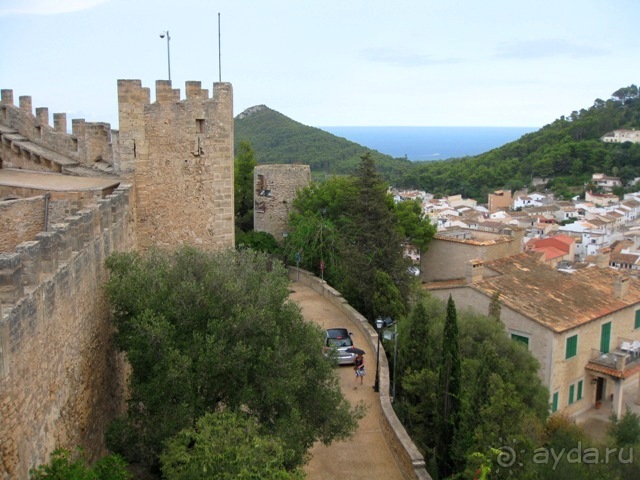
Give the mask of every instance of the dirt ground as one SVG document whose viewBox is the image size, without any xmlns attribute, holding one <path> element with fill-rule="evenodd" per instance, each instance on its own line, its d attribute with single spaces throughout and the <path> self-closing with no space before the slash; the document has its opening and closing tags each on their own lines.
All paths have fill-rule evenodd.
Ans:
<svg viewBox="0 0 640 480">
<path fill-rule="evenodd" d="M 376 365 L 375 353 L 364 340 L 354 324 L 329 301 L 309 287 L 292 281 L 290 298 L 300 305 L 305 318 L 316 322 L 324 328 L 345 327 L 353 334 L 354 345 L 365 350 L 365 362 L 366 374 L 363 387 L 359 384 L 354 388 L 355 373 L 351 366 L 342 366 L 338 368 L 342 390 L 346 398 L 354 405 L 362 400 L 368 407 L 366 416 L 362 419 L 354 436 L 346 441 L 335 442 L 328 446 L 317 444 L 311 450 L 312 457 L 305 469 L 309 480 L 355 479 L 371 479 L 400 480 L 404 478 L 384 438 L 379 419 L 381 412 L 377 394 L 373 389 Z"/>
</svg>

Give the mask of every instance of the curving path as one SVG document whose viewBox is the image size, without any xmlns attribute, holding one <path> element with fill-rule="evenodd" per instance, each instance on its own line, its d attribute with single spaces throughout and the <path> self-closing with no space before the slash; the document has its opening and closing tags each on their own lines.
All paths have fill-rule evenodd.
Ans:
<svg viewBox="0 0 640 480">
<path fill-rule="evenodd" d="M 377 393 L 373 391 L 376 363 L 375 351 L 371 349 L 351 320 L 329 301 L 311 288 L 299 282 L 292 282 L 290 286 L 290 298 L 299 304 L 305 319 L 316 322 L 323 328 L 342 327 L 348 328 L 353 334 L 352 338 L 356 346 L 365 350 L 365 365 L 367 372 L 363 385 L 354 390 L 354 372 L 351 366 L 338 367 L 342 390 L 346 398 L 354 405 L 363 400 L 368 407 L 367 414 L 361 421 L 355 434 L 348 440 L 335 442 L 327 447 L 319 443 L 310 450 L 312 457 L 305 469 L 309 480 L 382 479 L 386 480 L 405 479 L 383 435 L 380 423 L 381 411 Z"/>
</svg>

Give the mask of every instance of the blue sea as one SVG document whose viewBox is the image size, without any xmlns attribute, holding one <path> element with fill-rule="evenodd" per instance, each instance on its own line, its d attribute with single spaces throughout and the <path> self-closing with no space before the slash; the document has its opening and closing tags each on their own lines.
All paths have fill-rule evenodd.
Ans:
<svg viewBox="0 0 640 480">
<path fill-rule="evenodd" d="M 518 139 L 525 134 L 538 130 L 540 127 L 372 127 L 350 126 L 336 126 L 332 127 L 317 127 L 337 136 L 342 137 L 374 150 L 397 158 L 406 156 L 409 160 L 418 161 L 440 160 L 481 154 L 510 142 Z"/>
</svg>

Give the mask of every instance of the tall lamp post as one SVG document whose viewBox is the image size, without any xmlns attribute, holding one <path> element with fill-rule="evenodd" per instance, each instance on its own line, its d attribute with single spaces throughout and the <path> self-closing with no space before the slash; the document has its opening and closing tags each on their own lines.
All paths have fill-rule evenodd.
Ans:
<svg viewBox="0 0 640 480">
<path fill-rule="evenodd" d="M 379 392 L 379 367 L 380 345 L 380 337 L 384 328 L 393 324 L 393 320 L 389 317 L 384 318 L 378 317 L 375 322 L 378 335 L 377 345 L 376 366 L 375 382 L 373 387 L 375 392 Z"/>
<path fill-rule="evenodd" d="M 166 35 L 167 43 L 167 51 L 168 71 L 168 80 L 171 81 L 170 59 L 170 37 L 168 29 L 167 31 L 160 32 L 160 38 L 165 38 Z"/>
</svg>

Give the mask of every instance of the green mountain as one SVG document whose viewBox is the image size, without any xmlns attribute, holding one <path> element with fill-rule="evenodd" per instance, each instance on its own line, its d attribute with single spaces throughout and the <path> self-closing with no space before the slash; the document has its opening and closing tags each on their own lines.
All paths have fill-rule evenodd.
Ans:
<svg viewBox="0 0 640 480">
<path fill-rule="evenodd" d="M 582 192 L 584 184 L 589 181 L 593 173 L 599 172 L 620 177 L 625 185 L 630 180 L 640 176 L 640 144 L 625 143 L 621 144 L 606 143 L 601 140 L 602 136 L 616 129 L 640 129 L 640 97 L 636 86 L 632 85 L 615 91 L 609 100 L 596 99 L 590 108 L 572 112 L 569 117 L 563 116 L 535 132 L 527 134 L 515 141 L 480 155 L 446 161 L 414 163 L 414 168 L 401 179 L 396 180 L 396 185 L 422 189 L 437 195 L 460 193 L 464 196 L 485 201 L 488 193 L 498 188 L 514 190 L 531 185 L 534 178 L 548 179 L 546 186 L 561 198 L 568 198 Z"/>
<path fill-rule="evenodd" d="M 518 140 L 477 156 L 437 161 L 413 162 L 400 158 L 393 158 L 316 128 L 303 125 L 263 105 L 250 108 L 235 118 L 235 134 L 236 146 L 242 140 L 248 140 L 255 151 L 257 164 L 272 163 L 300 163 L 310 165 L 315 178 L 333 174 L 349 174 L 354 170 L 364 152 L 369 151 L 373 153 L 377 169 L 390 184 L 400 187 L 421 189 L 437 195 L 458 194 L 486 202 L 487 194 L 497 189 L 518 189 L 530 186 L 535 178 L 547 179 L 546 187 L 554 191 L 559 198 L 568 198 L 581 192 L 593 173 L 599 172 L 620 177 L 625 184 L 640 175 L 640 144 L 625 143 L 621 144 L 601 142 L 601 137 L 615 129 L 640 129 L 640 97 L 637 86 L 632 85 L 613 92 L 608 100 L 596 99 L 590 108 L 572 112 L 568 117 L 562 116 L 539 130 L 525 135 Z"/>
<path fill-rule="evenodd" d="M 254 150 L 256 162 L 260 164 L 287 164 L 296 163 L 309 165 L 315 179 L 334 174 L 340 175 L 352 173 L 359 163 L 360 157 L 367 151 L 371 152 L 379 172 L 386 178 L 396 178 L 404 174 L 411 166 L 411 162 L 405 159 L 396 159 L 320 129 L 304 125 L 289 118 L 282 114 L 263 105 L 249 108 L 235 117 L 235 145 L 236 151 L 240 141 L 247 140 Z"/>
</svg>

